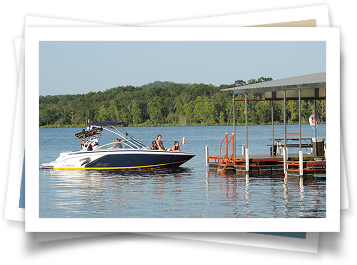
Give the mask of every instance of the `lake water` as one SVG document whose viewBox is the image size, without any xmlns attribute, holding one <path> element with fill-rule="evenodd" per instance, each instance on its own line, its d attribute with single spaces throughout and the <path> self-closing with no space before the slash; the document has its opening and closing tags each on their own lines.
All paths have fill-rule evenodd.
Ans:
<svg viewBox="0 0 357 265">
<path fill-rule="evenodd" d="M 218 173 L 208 169 L 205 164 L 205 146 L 208 145 L 210 155 L 219 154 L 219 146 L 225 134 L 232 134 L 232 126 L 199 126 L 195 127 L 129 127 L 124 129 L 140 142 L 148 146 L 156 139 L 157 134 L 161 134 L 165 148 L 171 148 L 175 140 L 179 140 L 182 151 L 192 152 L 197 155 L 177 169 L 108 171 L 104 170 L 40 170 L 40 218 L 131 218 L 135 217 L 152 218 L 214 218 L 231 217 L 244 218 L 322 218 L 326 217 L 326 179 L 322 177 L 287 177 L 268 173 L 261 175 L 252 174 Z M 58 157 L 60 152 L 78 150 L 81 144 L 74 135 L 83 128 L 68 128 L 48 129 L 40 128 L 40 164 L 53 161 Z M 271 125 L 255 125 L 248 128 L 250 154 L 268 154 L 271 135 Z M 314 131 L 310 125 L 302 125 L 302 137 L 314 137 Z M 100 141 L 100 145 L 114 140 L 114 135 L 105 131 Z M 283 138 L 283 125 L 274 125 L 274 138 Z M 317 127 L 317 137 L 326 137 L 326 127 L 322 124 Z M 287 125 L 287 133 L 298 133 L 298 125 Z M 237 136 L 237 144 L 245 144 L 245 136 Z M 236 132 L 245 132 L 245 126 L 236 126 Z M 185 146 L 181 143 L 185 136 Z"/>
</svg>

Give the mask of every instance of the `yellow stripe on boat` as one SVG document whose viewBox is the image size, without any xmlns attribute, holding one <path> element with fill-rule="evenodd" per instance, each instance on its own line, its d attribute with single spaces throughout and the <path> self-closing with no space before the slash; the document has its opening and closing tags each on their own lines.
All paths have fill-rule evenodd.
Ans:
<svg viewBox="0 0 357 265">
<path fill-rule="evenodd" d="M 155 167 L 162 166 L 179 163 L 183 163 L 187 161 L 188 160 L 184 160 L 184 161 L 175 162 L 163 164 L 151 165 L 144 166 L 126 167 L 84 167 L 80 168 L 58 167 L 53 167 L 53 169 L 86 169 L 91 170 L 89 169 L 102 170 L 120 169 L 129 169 L 142 168 Z"/>
</svg>

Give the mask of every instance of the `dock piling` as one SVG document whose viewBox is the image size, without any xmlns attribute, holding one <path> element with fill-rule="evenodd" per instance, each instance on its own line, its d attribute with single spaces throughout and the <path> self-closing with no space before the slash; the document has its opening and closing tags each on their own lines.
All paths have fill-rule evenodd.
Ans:
<svg viewBox="0 0 357 265">
<path fill-rule="evenodd" d="M 303 152 L 301 151 L 299 151 L 299 173 L 301 177 L 303 174 Z"/>
<path fill-rule="evenodd" d="M 250 149 L 246 148 L 246 162 L 245 160 L 246 164 L 246 171 L 249 172 L 249 150 Z"/>
<path fill-rule="evenodd" d="M 283 157 L 284 169 L 284 173 L 286 173 L 286 167 L 287 157 L 286 152 L 287 150 L 284 146 L 283 151 Z"/>
</svg>

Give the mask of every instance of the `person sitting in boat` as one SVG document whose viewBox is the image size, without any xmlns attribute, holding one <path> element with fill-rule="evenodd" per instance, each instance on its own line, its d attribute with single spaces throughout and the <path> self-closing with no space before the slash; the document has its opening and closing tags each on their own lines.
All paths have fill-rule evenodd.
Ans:
<svg viewBox="0 0 357 265">
<path fill-rule="evenodd" d="M 86 144 L 85 140 L 82 140 L 81 149 L 83 149 L 86 145 Z"/>
<path fill-rule="evenodd" d="M 87 147 L 88 145 L 87 150 L 88 151 L 93 151 L 93 148 L 91 144 L 90 143 L 89 141 Z"/>
<path fill-rule="evenodd" d="M 153 140 L 152 144 L 152 148 L 150 149 L 154 150 L 158 150 L 159 149 L 155 140 L 154 142 Z"/>
<path fill-rule="evenodd" d="M 181 152 L 179 145 L 179 142 L 177 141 L 175 141 L 173 147 L 172 146 L 171 151 Z"/>
<path fill-rule="evenodd" d="M 165 149 L 163 145 L 163 142 L 161 140 L 162 136 L 160 134 L 159 136 L 158 134 L 156 143 L 158 147 L 158 151 L 159 150 L 165 151 Z"/>
<path fill-rule="evenodd" d="M 122 144 L 120 139 L 116 138 L 115 140 L 114 138 L 114 143 L 112 149 L 121 148 L 123 148 Z"/>
</svg>

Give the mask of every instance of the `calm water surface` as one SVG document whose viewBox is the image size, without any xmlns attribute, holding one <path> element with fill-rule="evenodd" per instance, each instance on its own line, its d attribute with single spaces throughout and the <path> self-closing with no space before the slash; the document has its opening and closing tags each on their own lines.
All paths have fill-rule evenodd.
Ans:
<svg viewBox="0 0 357 265">
<path fill-rule="evenodd" d="M 178 169 L 109 171 L 103 170 L 40 170 L 40 218 L 46 218 L 97 218 L 132 217 L 157 218 L 211 218 L 230 217 L 275 218 L 326 217 L 326 178 L 309 178 L 290 177 L 286 178 L 282 175 L 241 175 L 233 173 L 220 173 L 209 171 L 205 164 L 205 146 L 208 145 L 210 154 L 219 154 L 219 146 L 225 134 L 232 134 L 232 126 L 199 126 L 197 127 L 140 127 L 124 128 L 128 133 L 147 146 L 151 146 L 151 142 L 156 139 L 157 134 L 161 134 L 165 148 L 171 148 L 176 139 L 182 144 L 182 137 L 186 139 L 185 145 L 180 144 L 182 151 L 193 152 L 197 155 Z M 60 152 L 78 150 L 81 144 L 74 135 L 83 128 L 44 129 L 40 128 L 40 163 L 50 162 L 56 159 Z M 267 125 L 249 126 L 249 144 L 250 154 L 268 154 L 271 135 L 271 126 Z M 302 137 L 314 137 L 314 132 L 310 125 L 302 125 Z M 115 135 L 105 131 L 99 143 L 104 144 L 114 139 Z M 274 125 L 274 138 L 283 138 L 283 126 Z M 317 137 L 325 137 L 325 125 L 319 125 Z M 288 125 L 288 132 L 298 132 L 298 125 Z M 237 126 L 237 132 L 245 132 L 245 126 Z M 237 137 L 237 141 L 245 144 L 245 135 L 241 138 Z"/>
</svg>

